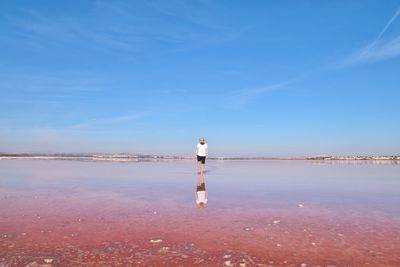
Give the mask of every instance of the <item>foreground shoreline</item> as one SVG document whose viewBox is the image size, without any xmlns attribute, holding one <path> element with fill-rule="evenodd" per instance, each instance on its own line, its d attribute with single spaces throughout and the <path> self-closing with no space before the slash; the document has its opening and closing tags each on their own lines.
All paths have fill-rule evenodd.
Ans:
<svg viewBox="0 0 400 267">
<path fill-rule="evenodd" d="M 349 164 L 342 164 L 338 161 L 323 162 L 317 161 L 209 161 L 204 178 L 209 195 L 206 208 L 199 209 L 193 193 L 198 181 L 193 162 L 182 160 L 123 164 L 88 161 L 50 160 L 0 160 L 0 259 L 0 266 L 171 266 L 175 266 L 304 267 L 330 266 L 335 267 L 375 266 L 379 267 L 400 266 L 400 234 L 399 182 L 398 177 L 400 164 L 387 165 L 373 164 L 369 161 L 353 161 Z"/>
</svg>

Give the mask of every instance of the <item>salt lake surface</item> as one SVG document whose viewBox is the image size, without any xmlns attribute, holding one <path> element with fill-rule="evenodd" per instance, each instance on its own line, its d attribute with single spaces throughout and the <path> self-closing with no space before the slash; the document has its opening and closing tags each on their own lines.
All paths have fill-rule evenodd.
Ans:
<svg viewBox="0 0 400 267">
<path fill-rule="evenodd" d="M 332 266 L 400 266 L 400 166 L 399 162 L 345 161 L 297 161 L 291 160 L 229 161 L 207 160 L 204 182 L 209 195 L 205 208 L 199 208 L 195 200 L 196 187 L 199 177 L 196 172 L 196 162 L 187 160 L 131 163 L 52 160 L 4 160 L 0 161 L 0 266 Z"/>
</svg>

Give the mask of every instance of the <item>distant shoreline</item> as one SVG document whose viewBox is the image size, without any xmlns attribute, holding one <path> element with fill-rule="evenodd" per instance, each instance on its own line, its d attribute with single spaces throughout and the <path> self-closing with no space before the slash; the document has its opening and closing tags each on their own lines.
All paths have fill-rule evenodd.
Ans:
<svg viewBox="0 0 400 267">
<path fill-rule="evenodd" d="M 0 153 L 0 159 L 22 159 L 63 160 L 75 160 L 98 161 L 143 161 L 166 160 L 190 160 L 194 157 L 177 156 L 153 155 L 127 154 L 118 154 L 88 153 Z M 210 157 L 209 160 L 304 160 L 335 161 L 342 160 L 372 161 L 381 160 L 400 161 L 400 155 L 395 156 L 391 155 L 392 156 L 320 156 L 298 157 Z"/>
</svg>

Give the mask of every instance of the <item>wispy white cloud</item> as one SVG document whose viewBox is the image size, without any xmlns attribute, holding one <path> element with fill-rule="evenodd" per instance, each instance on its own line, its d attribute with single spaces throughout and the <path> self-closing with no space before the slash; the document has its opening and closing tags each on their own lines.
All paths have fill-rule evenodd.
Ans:
<svg viewBox="0 0 400 267">
<path fill-rule="evenodd" d="M 108 51 L 117 53 L 122 52 L 123 54 L 139 52 L 159 43 L 168 44 L 177 49 L 182 48 L 188 49 L 195 47 L 216 44 L 234 39 L 239 36 L 245 27 L 233 26 L 223 21 L 218 12 L 212 13 L 206 3 L 186 3 L 179 1 L 174 1 L 154 3 L 146 2 L 139 4 L 134 4 L 116 1 L 111 4 L 105 1 L 93 2 L 92 7 L 84 17 L 75 17 L 67 14 L 56 17 L 33 9 L 23 9 L 19 15 L 6 15 L 6 22 L 11 29 L 7 34 L 0 37 L 5 42 L 35 49 L 47 49 L 52 46 L 57 46 L 61 44 L 72 44 L 79 43 L 80 47 L 92 51 Z M 93 21 L 99 21 L 100 17 L 100 23 L 93 23 Z M 171 48 L 167 46 L 163 49 Z"/>
<path fill-rule="evenodd" d="M 397 18 L 400 14 L 400 7 L 391 18 L 380 32 L 373 42 L 372 41 L 371 46 L 373 46 L 380 40 L 387 30 L 391 25 Z"/>
<path fill-rule="evenodd" d="M 371 62 L 379 61 L 389 59 L 400 55 L 400 35 L 397 36 L 389 40 L 383 40 L 383 37 L 387 31 L 393 23 L 400 15 L 400 7 L 389 20 L 378 34 L 374 40 L 373 40 L 367 45 L 358 51 L 352 56 L 347 60 L 345 65 L 352 65 L 360 63 Z"/>
<path fill-rule="evenodd" d="M 261 87 L 244 89 L 232 91 L 228 94 L 224 96 L 222 101 L 225 107 L 233 109 L 239 109 L 245 107 L 245 106 L 258 98 L 265 96 L 267 94 L 272 92 L 286 89 L 292 82 L 293 84 L 294 79 L 289 80 Z"/>
<path fill-rule="evenodd" d="M 61 144 L 65 142 L 72 144 L 76 149 L 76 141 L 82 141 L 90 137 L 93 133 L 112 134 L 123 134 L 143 131 L 144 130 L 134 123 L 149 114 L 145 112 L 137 112 L 135 113 L 106 117 L 100 117 L 94 118 L 77 123 L 68 125 L 64 123 L 63 125 L 58 125 L 42 123 L 37 123 L 31 126 L 25 126 L 21 129 L 15 128 L 11 122 L 6 125 L 3 125 L 3 120 L 0 124 L 0 137 L 5 137 L 1 140 L 6 143 L 4 140 L 13 140 L 13 137 L 26 140 L 29 135 L 28 141 L 35 143 L 43 143 L 45 148 L 48 147 L 49 143 L 57 144 Z"/>
<path fill-rule="evenodd" d="M 82 122 L 72 125 L 67 127 L 67 129 L 76 130 L 102 129 L 111 127 L 114 125 L 124 123 L 132 122 L 142 118 L 148 114 L 144 112 L 138 112 L 136 113 L 135 113 L 124 115 L 109 117 L 95 118 Z"/>
<path fill-rule="evenodd" d="M 233 96 L 238 98 L 249 97 L 253 97 L 258 96 L 265 93 L 281 89 L 290 84 L 290 81 L 286 81 L 284 82 L 278 83 L 262 87 L 258 88 L 249 89 L 245 90 L 240 90 L 236 92 Z"/>
<path fill-rule="evenodd" d="M 109 81 L 97 74 L 92 74 L 83 71 L 75 72 L 68 71 L 60 72 L 48 72 L 48 75 L 36 74 L 37 73 L 27 74 L 20 74 L 11 70 L 0 72 L 0 103 L 15 103 L 32 104 L 36 105 L 41 104 L 58 104 L 83 100 L 88 100 L 96 94 L 106 90 L 109 85 Z"/>
<path fill-rule="evenodd" d="M 400 36 L 399 36 L 394 39 L 384 43 L 379 43 L 372 49 L 370 49 L 367 53 L 363 53 L 354 59 L 356 60 L 351 63 L 371 62 L 374 62 L 388 59 L 400 56 Z"/>
<path fill-rule="evenodd" d="M 81 20 L 63 16 L 53 17 L 45 15 L 38 11 L 33 9 L 23 9 L 19 15 L 13 14 L 7 14 L 4 21 L 9 30 L 4 34 L 1 37 L 4 42 L 19 46 L 22 45 L 25 49 L 28 48 L 35 50 L 40 50 L 47 49 L 52 46 L 56 46 L 62 43 L 70 43 L 76 40 L 87 40 L 87 31 L 79 21 Z"/>
</svg>

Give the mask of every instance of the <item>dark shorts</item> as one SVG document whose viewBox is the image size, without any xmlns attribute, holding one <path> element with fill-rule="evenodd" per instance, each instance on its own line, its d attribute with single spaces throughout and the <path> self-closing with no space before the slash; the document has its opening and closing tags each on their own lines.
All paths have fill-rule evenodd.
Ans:
<svg viewBox="0 0 400 267">
<path fill-rule="evenodd" d="M 205 183 L 201 183 L 200 187 L 199 184 L 196 189 L 196 191 L 206 191 L 205 187 Z"/>
<path fill-rule="evenodd" d="M 197 155 L 197 161 L 200 162 L 201 160 L 202 164 L 206 164 L 205 163 L 206 156 L 201 156 Z"/>
</svg>

